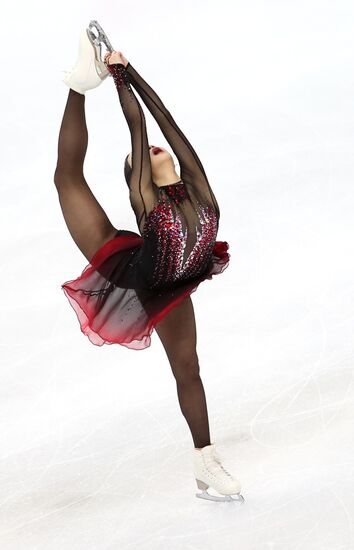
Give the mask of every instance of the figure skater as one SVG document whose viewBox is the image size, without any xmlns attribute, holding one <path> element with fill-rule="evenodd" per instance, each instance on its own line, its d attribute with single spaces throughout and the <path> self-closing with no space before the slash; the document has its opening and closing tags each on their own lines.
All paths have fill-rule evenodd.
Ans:
<svg viewBox="0 0 354 550">
<path fill-rule="evenodd" d="M 229 265 L 228 242 L 216 241 L 220 214 L 219 207 L 200 160 L 192 146 L 158 96 L 121 52 L 114 50 L 98 21 L 93 20 L 81 33 L 77 62 L 71 71 L 66 72 L 63 82 L 70 88 L 59 133 L 57 162 L 54 179 L 65 222 L 74 241 L 89 263 L 80 276 L 61 285 L 77 316 L 82 331 L 95 346 L 116 343 L 138 351 L 150 347 L 152 330 L 156 330 L 167 355 L 176 383 L 180 408 L 188 424 L 194 442 L 193 457 L 194 473 L 198 488 L 203 491 L 195 496 L 215 500 L 243 501 L 238 480 L 229 474 L 221 464 L 220 456 L 210 438 L 207 408 L 196 348 L 196 325 L 191 295 L 202 281 L 222 272 Z M 124 161 L 124 171 L 131 206 L 135 215 L 139 233 L 114 227 L 87 184 L 83 171 L 83 165 L 88 143 L 88 135 L 85 116 L 85 92 L 100 85 L 108 76 L 112 77 L 130 133 L 131 149 Z M 144 113 L 132 88 L 134 88 L 155 119 L 179 161 L 180 175 L 176 173 L 173 157 L 166 148 L 149 145 Z M 210 486 L 223 496 L 212 495 L 206 491 Z M 106 46 L 107 52 L 102 59 L 102 45 Z"/>
</svg>

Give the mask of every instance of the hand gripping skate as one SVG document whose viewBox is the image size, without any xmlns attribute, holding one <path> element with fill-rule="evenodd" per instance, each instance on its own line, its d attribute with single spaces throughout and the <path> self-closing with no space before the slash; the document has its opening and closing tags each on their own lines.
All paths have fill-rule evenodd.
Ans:
<svg viewBox="0 0 354 550">
<path fill-rule="evenodd" d="M 216 501 L 235 501 L 241 504 L 245 501 L 240 493 L 241 487 L 240 482 L 234 477 L 229 474 L 222 465 L 220 457 L 217 452 L 214 443 L 199 449 L 194 448 L 193 461 L 195 478 L 199 489 L 201 489 L 202 493 L 196 493 L 196 497 Z M 207 492 L 209 486 L 223 496 L 214 495 Z M 230 495 L 236 495 L 235 499 Z"/>
</svg>

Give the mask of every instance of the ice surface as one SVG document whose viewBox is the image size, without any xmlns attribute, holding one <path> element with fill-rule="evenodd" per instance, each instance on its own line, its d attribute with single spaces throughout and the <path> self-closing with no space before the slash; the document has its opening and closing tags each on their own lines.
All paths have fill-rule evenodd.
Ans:
<svg viewBox="0 0 354 550">
<path fill-rule="evenodd" d="M 2 58 L 1 115 L 1 242 L 0 525 L 0 550 L 235 550 L 353 550 L 354 495 L 353 364 L 354 295 L 353 30 L 354 5 L 350 1 L 273 1 L 157 2 L 86 3 L 8 3 L 3 10 L 3 43 L 9 46 Z M 193 296 L 197 323 L 199 360 L 208 403 L 212 440 L 217 444 L 225 466 L 241 480 L 244 506 L 195 499 L 197 488 L 191 469 L 192 438 L 178 404 L 175 384 L 165 352 L 155 332 L 149 350 L 136 351 L 117 346 L 94 347 L 81 333 L 76 318 L 59 285 L 79 275 L 87 263 L 66 229 L 53 181 L 59 128 L 68 91 L 60 79 L 74 64 L 80 28 L 94 18 L 99 21 L 113 42 L 157 90 L 199 154 L 221 208 L 219 239 L 229 241 L 231 262 L 225 273 L 203 284 Z M 123 161 L 130 148 L 129 133 L 111 80 L 86 96 L 89 147 L 85 163 L 85 177 L 116 227 L 136 230 L 123 175 Z M 146 108 L 150 142 L 168 147 Z"/>
</svg>

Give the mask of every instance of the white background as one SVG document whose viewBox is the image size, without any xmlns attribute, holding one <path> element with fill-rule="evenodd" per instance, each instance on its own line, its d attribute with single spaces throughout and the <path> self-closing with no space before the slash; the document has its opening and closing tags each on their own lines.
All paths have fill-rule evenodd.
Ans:
<svg viewBox="0 0 354 550">
<path fill-rule="evenodd" d="M 353 41 L 354 5 L 351 1 L 277 0 L 155 2 L 5 2 L 2 7 L 1 94 L 1 215 L 0 550 L 109 550 L 113 549 L 226 550 L 348 550 L 354 548 L 353 328 L 354 284 L 353 102 L 354 86 Z M 78 276 L 88 263 L 72 240 L 63 219 L 53 179 L 59 128 L 69 89 L 60 80 L 75 63 L 80 31 L 94 18 L 99 21 L 113 43 L 157 91 L 200 156 L 222 211 L 218 238 L 230 244 L 231 263 L 225 273 L 204 282 L 192 296 L 196 314 L 201 374 L 207 397 L 212 440 L 216 443 L 226 468 L 241 480 L 244 506 L 198 500 L 191 464 L 193 442 L 178 404 L 175 383 L 165 352 L 155 331 L 150 349 L 135 351 L 116 345 L 96 347 L 84 336 L 60 285 Z M 86 107 L 89 141 L 84 176 L 116 228 L 137 230 L 123 174 L 123 161 L 130 148 L 129 133 L 112 79 L 106 79 L 100 87 L 87 93 Z M 144 106 L 151 144 L 169 146 Z"/>
</svg>

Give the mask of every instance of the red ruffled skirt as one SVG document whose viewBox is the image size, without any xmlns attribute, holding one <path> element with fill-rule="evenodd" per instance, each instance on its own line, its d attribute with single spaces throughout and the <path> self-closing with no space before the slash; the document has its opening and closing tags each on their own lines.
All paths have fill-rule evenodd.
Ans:
<svg viewBox="0 0 354 550">
<path fill-rule="evenodd" d="M 116 236 L 101 247 L 92 258 L 90 262 L 78 278 L 65 282 L 61 286 L 76 314 L 82 331 L 94 345 L 111 344 L 115 343 L 137 350 L 145 349 L 151 345 L 151 335 L 155 326 L 171 309 L 197 289 L 201 282 L 224 271 L 229 263 L 230 255 L 227 251 L 230 245 L 225 241 L 216 241 L 213 250 L 212 257 L 205 272 L 196 279 L 180 282 L 169 288 L 145 288 L 142 275 L 141 250 L 143 238 L 136 233 L 126 230 L 118 230 Z"/>
</svg>

